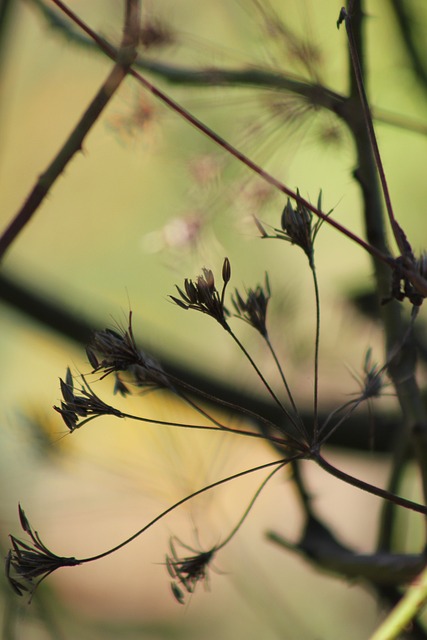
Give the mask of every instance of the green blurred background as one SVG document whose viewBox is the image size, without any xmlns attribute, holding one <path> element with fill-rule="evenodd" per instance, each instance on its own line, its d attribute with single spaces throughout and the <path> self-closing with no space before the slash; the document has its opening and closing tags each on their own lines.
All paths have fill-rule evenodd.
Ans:
<svg viewBox="0 0 427 640">
<path fill-rule="evenodd" d="M 299 402 L 309 403 L 312 391 L 313 294 L 305 257 L 285 243 L 260 241 L 251 216 L 278 227 L 284 201 L 128 78 L 88 137 L 82 153 L 75 157 L 3 261 L 3 272 L 100 328 L 126 322 L 131 307 L 135 332 L 147 349 L 211 375 L 233 387 L 260 393 L 257 381 L 238 352 L 212 322 L 174 307 L 167 297 L 185 277 L 195 277 L 205 265 L 219 272 L 224 256 L 230 257 L 234 286 L 255 286 L 268 270 L 274 297 L 271 304 L 272 333 Z M 199 587 L 186 608 L 176 604 L 170 593 L 163 559 L 171 532 L 194 546 L 216 544 L 234 524 L 261 478 L 238 481 L 185 507 L 123 551 L 94 565 L 57 572 L 41 587 L 30 607 L 3 590 L 3 638 L 171 638 L 358 639 L 368 636 L 381 615 L 376 601 L 363 587 L 318 574 L 297 557 L 283 553 L 264 540 L 265 530 L 274 529 L 295 540 L 302 525 L 291 486 L 280 476 L 267 487 L 240 533 L 215 561 L 208 592 Z M 101 419 L 69 436 L 51 405 L 59 403 L 59 379 L 69 364 L 74 372 L 88 372 L 83 349 L 3 303 L 0 334 L 1 544 L 7 550 L 7 533 L 19 534 L 17 507 L 18 500 L 47 545 L 60 555 L 89 556 L 116 544 L 174 501 L 205 483 L 272 458 L 266 445 L 213 435 L 137 426 Z M 54 30 L 34 2 L 13 0 L 2 38 L 0 125 L 0 222 L 4 229 L 108 73 L 112 62 Z M 322 188 L 324 208 L 355 232 L 362 232 L 359 194 L 351 176 L 355 161 L 352 139 L 335 118 L 277 93 L 245 88 L 194 88 L 168 84 L 151 76 L 177 100 L 284 182 L 315 202 Z M 404 127 L 378 122 L 378 133 L 396 214 L 417 251 L 427 245 L 427 226 L 424 222 L 426 135 L 408 130 L 410 122 L 424 123 L 426 101 L 410 70 L 387 2 L 366 2 L 366 27 L 370 93 L 375 110 L 403 117 Z M 204 2 L 163 0 L 143 3 L 145 20 L 154 14 L 172 29 L 174 40 L 167 47 L 140 52 L 149 59 L 192 68 L 263 66 L 304 77 L 305 69 L 286 50 L 266 37 L 256 4 L 250 0 Z M 353 312 L 347 293 L 370 288 L 371 265 L 363 252 L 325 225 L 318 238 L 316 256 L 322 296 L 321 403 L 341 403 L 356 386 L 345 366 L 358 370 L 369 345 L 382 360 L 381 328 Z M 337 91 L 347 90 L 345 34 L 335 28 L 340 2 L 270 2 L 289 29 L 305 36 L 320 52 L 316 72 L 323 83 Z M 379 503 L 309 467 L 306 472 L 322 513 L 347 542 L 366 552 L 373 548 Z M 123 2 L 116 0 L 69 1 L 70 7 L 114 44 L 120 41 Z M 385 482 L 388 459 L 373 455 L 357 456 L 333 450 L 330 459 L 369 482 Z M 183 420 L 188 414 L 170 398 L 153 395 L 126 401 L 135 412 Z M 246 326 L 239 328 L 264 370 L 273 374 L 271 362 Z M 425 4 L 414 2 L 421 25 L 427 24 Z M 385 398 L 382 410 L 394 409 L 394 398 Z M 407 524 L 407 539 L 419 534 Z M 109 383 L 100 386 L 108 402 Z"/>
</svg>

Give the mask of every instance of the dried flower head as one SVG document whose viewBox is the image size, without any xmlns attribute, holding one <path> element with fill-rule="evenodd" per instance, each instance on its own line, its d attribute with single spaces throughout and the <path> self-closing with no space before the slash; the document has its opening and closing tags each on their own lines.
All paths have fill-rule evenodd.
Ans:
<svg viewBox="0 0 427 640">
<path fill-rule="evenodd" d="M 185 279 L 184 284 L 184 291 L 176 285 L 180 298 L 174 296 L 170 296 L 174 303 L 185 310 L 192 309 L 196 310 L 208 315 L 216 320 L 227 330 L 229 330 L 228 324 L 226 319 L 229 314 L 224 304 L 225 291 L 228 283 L 231 277 L 231 267 L 228 258 L 224 258 L 222 272 L 223 286 L 221 294 L 217 290 L 213 273 L 210 269 L 203 268 L 203 274 L 199 276 L 195 282 L 189 279 Z"/>
<path fill-rule="evenodd" d="M 375 398 L 381 396 L 384 386 L 384 367 L 380 367 L 377 363 L 372 363 L 372 351 L 370 347 L 366 353 L 363 369 L 364 375 L 362 379 L 362 389 L 363 399 Z"/>
<path fill-rule="evenodd" d="M 273 238 L 282 239 L 298 246 L 302 249 L 309 259 L 310 267 L 314 268 L 314 241 L 324 220 L 319 218 L 313 226 L 312 222 L 313 214 L 308 208 L 299 202 L 293 207 L 289 198 L 283 210 L 281 218 L 281 229 L 274 228 L 274 234 L 270 234 L 259 220 L 255 217 L 255 222 L 262 238 Z M 321 206 L 322 194 L 320 191 L 317 204 L 317 209 L 321 212 Z M 299 189 L 297 193 L 299 197 Z"/>
<path fill-rule="evenodd" d="M 412 269 L 424 277 L 423 272 L 426 266 L 425 254 L 421 254 L 420 258 L 417 260 L 413 257 L 406 258 L 401 256 L 396 259 L 394 268 L 392 272 L 391 281 L 391 289 L 390 296 L 382 300 L 383 305 L 394 299 L 402 302 L 406 297 L 414 307 L 420 307 L 424 300 L 424 295 L 420 293 L 405 274 L 401 266 L 407 268 L 409 263 Z"/>
<path fill-rule="evenodd" d="M 122 412 L 103 402 L 92 390 L 82 375 L 82 386 L 78 391 L 79 395 L 75 392 L 73 378 L 70 370 L 68 367 L 65 380 L 60 379 L 60 383 L 63 400 L 60 407 L 54 406 L 55 410 L 60 413 L 68 429 L 72 432 L 77 428 L 82 426 L 91 420 L 102 415 L 113 415 L 122 419 L 123 415 Z"/>
<path fill-rule="evenodd" d="M 378 364 L 372 361 L 372 349 L 369 347 L 365 355 L 363 366 L 363 372 L 361 375 L 354 373 L 351 374 L 360 386 L 362 392 L 358 396 L 356 402 L 364 401 L 373 398 L 377 398 L 381 396 L 386 383 L 384 382 L 385 366 L 380 367 Z"/>
<path fill-rule="evenodd" d="M 289 198 L 282 213 L 281 222 L 282 232 L 280 237 L 300 247 L 308 257 L 310 264 L 312 264 L 314 251 L 314 241 L 322 221 L 320 220 L 312 227 L 312 213 L 304 206 L 298 202 L 295 210 Z"/>
<path fill-rule="evenodd" d="M 41 540 L 37 532 L 33 531 L 23 510 L 19 504 L 19 516 L 21 525 L 24 532 L 28 534 L 31 539 L 31 544 L 22 541 L 11 535 L 12 550 L 10 549 L 7 556 L 5 565 L 6 575 L 10 585 L 17 594 L 21 596 L 25 593 L 29 593 L 31 598 L 38 585 L 49 575 L 57 569 L 62 567 L 79 565 L 80 561 L 73 557 L 62 557 L 58 556 L 49 550 Z"/>
<path fill-rule="evenodd" d="M 235 293 L 232 297 L 232 302 L 236 312 L 236 316 L 244 320 L 259 332 L 262 336 L 267 337 L 266 319 L 268 302 L 271 296 L 268 275 L 265 274 L 265 287 L 258 285 L 255 290 L 249 288 L 246 292 L 246 298 L 244 300 L 236 288 Z"/>
<path fill-rule="evenodd" d="M 171 586 L 173 595 L 180 604 L 184 604 L 185 595 L 182 586 L 189 595 L 194 592 L 197 583 L 205 581 L 207 577 L 207 568 L 215 553 L 215 548 L 205 552 L 201 552 L 195 555 L 181 558 L 178 557 L 172 539 L 170 542 L 171 555 L 166 557 L 166 566 L 169 574 L 173 580 Z"/>
<path fill-rule="evenodd" d="M 132 383 L 140 387 L 146 386 L 158 388 L 162 388 L 171 386 L 159 362 L 147 355 L 137 347 L 132 328 L 132 313 L 130 311 L 128 328 L 118 331 L 111 329 L 107 329 L 94 332 L 92 339 L 86 349 L 87 358 L 93 369 L 93 373 L 102 371 L 102 378 L 114 372 L 127 372 L 131 375 Z M 116 391 L 122 393 L 124 388 L 116 383 Z"/>
</svg>

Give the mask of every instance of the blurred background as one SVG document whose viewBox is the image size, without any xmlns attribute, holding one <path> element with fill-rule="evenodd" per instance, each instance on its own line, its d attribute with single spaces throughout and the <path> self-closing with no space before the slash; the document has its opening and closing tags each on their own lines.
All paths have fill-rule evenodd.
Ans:
<svg viewBox="0 0 427 640">
<path fill-rule="evenodd" d="M 69 365 L 74 374 L 90 372 L 83 343 L 92 328 L 126 326 L 130 308 L 138 344 L 174 366 L 240 394 L 263 397 L 259 382 L 239 351 L 212 320 L 175 307 L 167 297 L 187 277 L 195 278 L 206 265 L 219 275 L 225 255 L 232 261 L 232 288 L 255 287 L 268 271 L 273 295 L 269 309 L 271 334 L 300 407 L 311 411 L 313 388 L 314 295 L 305 255 L 285 242 L 261 241 L 252 217 L 277 228 L 285 201 L 129 78 L 90 132 L 85 143 L 5 257 L 1 268 L 0 397 L 0 544 L 5 556 L 10 532 L 19 536 L 18 501 L 47 546 L 59 555 L 82 557 L 97 554 L 119 543 L 168 506 L 203 485 L 274 458 L 275 454 L 265 443 L 188 430 L 183 431 L 100 418 L 70 435 L 51 406 L 60 402 L 59 380 Z M 266 487 L 238 535 L 215 559 L 206 591 L 201 584 L 183 608 L 173 599 L 164 563 L 171 534 L 197 549 L 216 545 L 234 526 L 262 480 L 260 473 L 210 492 L 175 512 L 124 550 L 95 564 L 57 571 L 40 587 L 30 606 L 17 598 L 1 580 L 3 638 L 149 638 L 210 638 L 359 639 L 369 635 L 382 615 L 379 603 L 368 589 L 316 571 L 300 558 L 275 547 L 264 536 L 271 529 L 296 542 L 303 524 L 294 491 L 283 471 Z M 315 203 L 322 189 L 324 209 L 356 233 L 363 233 L 360 195 L 351 175 L 356 163 L 352 139 L 338 119 L 289 93 L 238 86 L 190 86 L 190 72 L 220 69 L 262 69 L 321 84 L 341 93 L 348 89 L 345 31 L 335 28 L 340 2 L 224 0 L 204 4 L 193 0 L 143 2 L 143 25 L 161 25 L 162 41 L 141 43 L 141 61 L 152 70 L 146 74 L 185 107 L 285 183 Z M 73 35 L 75 31 L 50 2 L 3 0 L 0 39 L 0 222 L 5 229 L 111 69 L 111 61 Z M 426 94 L 403 43 L 394 2 L 366 2 L 368 87 L 395 211 L 416 251 L 427 245 L 425 220 Z M 315 245 L 322 304 L 320 403 L 325 411 L 345 402 L 358 387 L 351 373 L 361 370 L 366 350 L 372 346 L 374 359 L 382 363 L 382 327 L 354 304 L 372 292 L 370 260 L 358 247 L 324 224 Z M 304 471 L 320 512 L 345 542 L 366 553 L 374 548 L 379 501 L 340 483 L 308 465 Z M 179 421 L 192 420 L 191 412 L 165 393 L 116 399 L 108 379 L 95 387 L 102 398 L 130 412 Z M 69 7 L 114 45 L 120 43 L 123 2 L 116 0 L 69 1 Z M 383 453 L 331 448 L 327 456 L 340 467 L 372 483 L 386 483 L 389 457 Z M 239 334 L 266 374 L 275 377 L 273 363 L 250 327 L 236 323 Z M 415 516 L 402 523 L 402 546 L 418 551 L 422 540 Z M 427 21 L 425 3 L 407 2 L 417 20 L 419 41 L 424 40 Z M 393 396 L 381 398 L 375 410 L 384 417 L 398 411 Z M 405 494 L 416 499 L 417 487 L 409 475 Z M 284 28 L 278 38 L 269 28 L 277 16 Z M 186 81 L 166 81 L 180 70 L 188 72 Z"/>
</svg>

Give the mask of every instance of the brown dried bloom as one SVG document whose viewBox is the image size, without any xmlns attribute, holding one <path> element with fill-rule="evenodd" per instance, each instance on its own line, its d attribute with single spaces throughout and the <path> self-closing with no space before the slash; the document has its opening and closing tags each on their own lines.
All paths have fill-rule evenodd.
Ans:
<svg viewBox="0 0 427 640">
<path fill-rule="evenodd" d="M 362 397 L 365 401 L 367 399 L 381 396 L 384 386 L 384 367 L 379 367 L 379 365 L 372 362 L 372 351 L 370 347 L 366 353 L 363 369 L 364 375 L 361 380 L 362 392 Z"/>
<path fill-rule="evenodd" d="M 265 287 L 258 285 L 255 290 L 249 288 L 246 292 L 246 300 L 244 300 L 237 289 L 232 297 L 232 302 L 237 316 L 245 321 L 258 331 L 263 337 L 267 337 L 266 318 L 268 302 L 271 296 L 268 275 L 265 274 Z"/>
<path fill-rule="evenodd" d="M 120 418 L 124 417 L 120 411 L 102 401 L 91 389 L 83 376 L 82 377 L 83 382 L 78 395 L 74 392 L 74 384 L 70 369 L 68 367 L 65 380 L 60 379 L 60 383 L 63 400 L 60 407 L 54 406 L 55 410 L 60 413 L 68 429 L 72 432 L 77 428 L 82 426 L 91 420 L 102 415 L 113 415 Z M 81 422 L 78 421 L 83 418 Z"/>
<path fill-rule="evenodd" d="M 361 391 L 353 402 L 357 406 L 360 402 L 368 400 L 372 398 L 378 398 L 382 395 L 384 388 L 388 385 L 384 380 L 386 365 L 380 366 L 372 360 L 372 349 L 368 347 L 363 364 L 363 369 L 361 374 L 351 372 L 352 377 L 354 378 L 360 387 Z"/>
<path fill-rule="evenodd" d="M 80 561 L 73 557 L 62 557 L 58 556 L 49 550 L 41 540 L 37 532 L 33 531 L 23 510 L 19 504 L 19 516 L 21 525 L 24 532 L 28 534 L 31 539 L 31 544 L 22 541 L 11 535 L 12 548 L 8 553 L 5 564 L 6 575 L 10 585 L 17 594 L 21 596 L 25 593 L 29 593 L 31 598 L 38 585 L 49 575 L 57 569 L 62 567 L 79 565 Z"/>
<path fill-rule="evenodd" d="M 166 557 L 166 566 L 169 574 L 173 580 L 171 586 L 173 595 L 180 604 L 184 604 L 184 593 L 181 587 L 183 587 L 187 593 L 192 594 L 198 582 L 207 580 L 207 568 L 215 553 L 215 548 L 205 552 L 201 552 L 194 556 L 190 556 L 182 558 L 178 558 L 172 539 L 170 542 L 171 555 Z"/>
<path fill-rule="evenodd" d="M 133 383 L 140 387 L 146 386 L 162 388 L 171 386 L 159 363 L 153 358 L 147 355 L 137 347 L 133 333 L 132 324 L 132 312 L 130 312 L 128 328 L 119 332 L 112 329 L 107 329 L 94 332 L 92 339 L 86 349 L 86 353 L 94 373 L 99 371 L 103 372 L 102 378 L 112 373 L 123 372 L 130 373 Z M 123 393 L 123 382 L 116 379 L 116 391 Z"/>
<path fill-rule="evenodd" d="M 295 210 L 288 197 L 287 203 L 282 213 L 281 222 L 282 231 L 278 231 L 278 236 L 287 241 L 298 246 L 304 251 L 308 258 L 311 266 L 313 262 L 314 250 L 314 241 L 323 220 L 318 220 L 312 227 L 312 213 L 306 207 L 298 202 Z"/>
<path fill-rule="evenodd" d="M 255 217 L 255 222 L 262 238 L 273 238 L 282 239 L 298 246 L 302 249 L 309 259 L 310 267 L 314 268 L 314 242 L 318 232 L 323 222 L 323 219 L 318 218 L 314 225 L 312 224 L 313 214 L 309 209 L 299 202 L 297 202 L 295 210 L 289 198 L 283 210 L 281 218 L 281 229 L 274 228 L 274 234 L 270 234 L 259 220 Z M 321 211 L 321 205 L 322 195 L 320 191 L 317 204 L 317 209 Z M 297 193 L 299 197 L 299 189 Z"/>
<path fill-rule="evenodd" d="M 203 268 L 203 274 L 199 276 L 195 282 L 189 279 L 185 279 L 184 284 L 184 291 L 176 285 L 177 290 L 181 298 L 170 296 L 174 303 L 185 310 L 192 309 L 199 311 L 210 316 L 216 320 L 228 331 L 229 329 L 226 318 L 229 314 L 224 304 L 225 290 L 231 276 L 231 267 L 228 258 L 225 257 L 222 270 L 223 287 L 221 294 L 217 290 L 213 273 L 210 269 Z"/>
<path fill-rule="evenodd" d="M 415 272 L 419 273 L 425 279 L 426 258 L 424 254 L 421 254 L 420 258 L 416 260 L 413 256 L 404 257 L 400 256 L 395 261 L 395 267 L 392 273 L 391 280 L 391 295 L 381 301 L 383 305 L 394 299 L 402 302 L 406 297 L 414 307 L 420 307 L 424 300 L 424 295 L 419 292 L 402 270 L 402 266 L 407 269 L 408 260 Z"/>
</svg>

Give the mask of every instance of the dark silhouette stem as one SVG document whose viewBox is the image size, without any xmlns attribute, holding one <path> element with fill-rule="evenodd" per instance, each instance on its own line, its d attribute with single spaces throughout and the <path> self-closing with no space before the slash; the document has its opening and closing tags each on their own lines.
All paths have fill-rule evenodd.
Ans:
<svg viewBox="0 0 427 640">
<path fill-rule="evenodd" d="M 230 482 L 240 477 L 274 466 L 282 466 L 289 461 L 299 458 L 295 456 L 291 458 L 271 462 L 248 469 L 232 475 L 210 484 L 181 499 L 158 515 L 147 524 L 131 536 L 114 547 L 104 552 L 94 556 L 82 559 L 78 559 L 79 564 L 87 563 L 101 559 L 110 555 L 132 542 L 160 520 L 183 504 L 208 491 L 223 484 Z"/>
<path fill-rule="evenodd" d="M 363 481 L 338 469 L 325 460 L 320 454 L 315 454 L 312 458 L 318 465 L 328 473 L 348 484 L 376 496 L 394 503 L 395 504 L 422 514 L 427 516 L 427 507 L 418 503 L 406 499 Z"/>
</svg>

